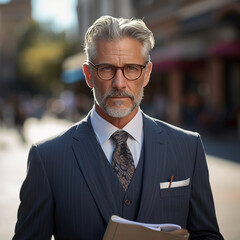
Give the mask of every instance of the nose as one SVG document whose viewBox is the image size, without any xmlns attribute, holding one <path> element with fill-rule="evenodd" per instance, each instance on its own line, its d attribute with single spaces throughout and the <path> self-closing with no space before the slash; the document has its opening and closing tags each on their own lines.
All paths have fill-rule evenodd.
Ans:
<svg viewBox="0 0 240 240">
<path fill-rule="evenodd" d="M 127 84 L 126 85 L 127 80 L 124 76 L 122 71 L 121 69 L 117 69 L 116 72 L 116 73 L 112 81 L 112 87 L 116 89 L 121 89 L 126 88 Z"/>
</svg>

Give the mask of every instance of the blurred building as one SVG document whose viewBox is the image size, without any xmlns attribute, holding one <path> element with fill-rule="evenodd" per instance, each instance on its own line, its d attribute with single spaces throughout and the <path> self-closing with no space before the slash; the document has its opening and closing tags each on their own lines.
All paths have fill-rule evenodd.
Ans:
<svg viewBox="0 0 240 240">
<path fill-rule="evenodd" d="M 213 130 L 217 130 L 227 127 L 240 128 L 240 32 L 240 0 L 234 0 L 162 0 L 126 0 L 122 1 L 98 0 L 79 0 L 77 10 L 79 22 L 80 43 L 83 44 L 84 35 L 88 27 L 101 15 L 110 15 L 118 17 L 134 17 L 144 19 L 147 25 L 154 33 L 156 44 L 151 54 L 153 65 L 153 70 L 150 83 L 146 89 L 142 107 L 147 113 L 177 125 L 200 126 Z M 82 80 L 84 76 L 75 70 L 80 68 L 85 59 L 84 52 L 66 59 L 64 66 L 65 77 L 74 81 Z"/>
<path fill-rule="evenodd" d="M 16 77 L 15 63 L 17 39 L 20 33 L 19 27 L 22 22 L 27 19 L 31 17 L 31 0 L 13 0 L 8 3 L 4 4 L 0 4 L 0 94 L 2 95 L 7 88 L 15 81 Z"/>
<path fill-rule="evenodd" d="M 151 83 L 151 88 L 145 90 L 161 94 L 167 101 L 166 114 L 165 116 L 167 120 L 178 125 L 185 123 L 190 124 L 197 124 L 217 130 L 227 126 L 231 126 L 236 127 L 240 118 L 240 17 L 240 1 L 236 0 L 170 0 L 166 1 L 156 0 L 147 1 L 141 0 L 132 0 L 135 11 L 135 17 L 142 18 L 153 32 L 156 39 L 156 45 L 152 53 L 152 61 L 154 65 Z"/>
<path fill-rule="evenodd" d="M 130 0 L 120 0 L 122 1 L 114 0 L 78 0 L 77 5 L 77 11 L 79 31 L 79 40 L 82 47 L 84 42 L 84 37 L 87 30 L 93 23 L 96 19 L 103 15 L 109 15 L 117 17 L 124 17 L 128 18 L 132 17 L 133 13 L 132 5 Z M 77 54 L 66 59 L 63 65 L 63 70 L 62 79 L 64 83 L 72 83 L 83 80 L 84 76 L 81 67 L 86 58 L 85 57 L 85 52 L 81 52 Z"/>
<path fill-rule="evenodd" d="M 130 0 L 120 0 L 122 1 L 116 0 L 78 0 L 77 12 L 78 16 L 79 26 L 79 30 L 81 43 L 83 43 L 84 37 L 85 34 L 87 30 L 92 24 L 96 19 L 103 15 L 109 15 L 117 17 L 125 17 L 127 18 L 132 17 L 133 13 L 133 8 Z"/>
</svg>

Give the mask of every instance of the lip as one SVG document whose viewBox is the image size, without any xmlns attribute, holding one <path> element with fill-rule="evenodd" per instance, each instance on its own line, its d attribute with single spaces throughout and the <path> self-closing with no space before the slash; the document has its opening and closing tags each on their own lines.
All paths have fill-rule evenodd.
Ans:
<svg viewBox="0 0 240 240">
<path fill-rule="evenodd" d="M 125 99 L 130 97 L 124 96 L 115 96 L 110 98 L 115 99 Z"/>
<path fill-rule="evenodd" d="M 114 102 L 119 102 L 117 101 L 124 102 L 125 102 L 129 100 L 129 97 L 111 97 L 111 100 Z"/>
</svg>

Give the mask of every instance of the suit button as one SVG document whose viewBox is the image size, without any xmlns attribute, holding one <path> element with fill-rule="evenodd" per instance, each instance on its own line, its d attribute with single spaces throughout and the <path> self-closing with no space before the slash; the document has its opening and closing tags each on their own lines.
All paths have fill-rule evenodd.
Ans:
<svg viewBox="0 0 240 240">
<path fill-rule="evenodd" d="M 131 203 L 132 202 L 128 199 L 127 198 L 124 202 L 126 206 L 129 206 Z"/>
</svg>

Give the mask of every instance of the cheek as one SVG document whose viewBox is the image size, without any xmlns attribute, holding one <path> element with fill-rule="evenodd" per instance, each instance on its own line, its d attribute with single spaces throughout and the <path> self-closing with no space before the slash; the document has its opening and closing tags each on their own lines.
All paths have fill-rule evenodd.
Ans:
<svg viewBox="0 0 240 240">
<path fill-rule="evenodd" d="M 105 93 L 110 91 L 111 87 L 112 86 L 106 83 L 99 82 L 95 82 L 94 86 L 95 90 L 96 91 L 100 94 L 102 95 L 105 94 Z"/>
<path fill-rule="evenodd" d="M 130 88 L 132 93 L 135 95 L 138 95 L 142 90 L 143 86 L 143 82 L 140 82 L 134 85 Z"/>
</svg>

